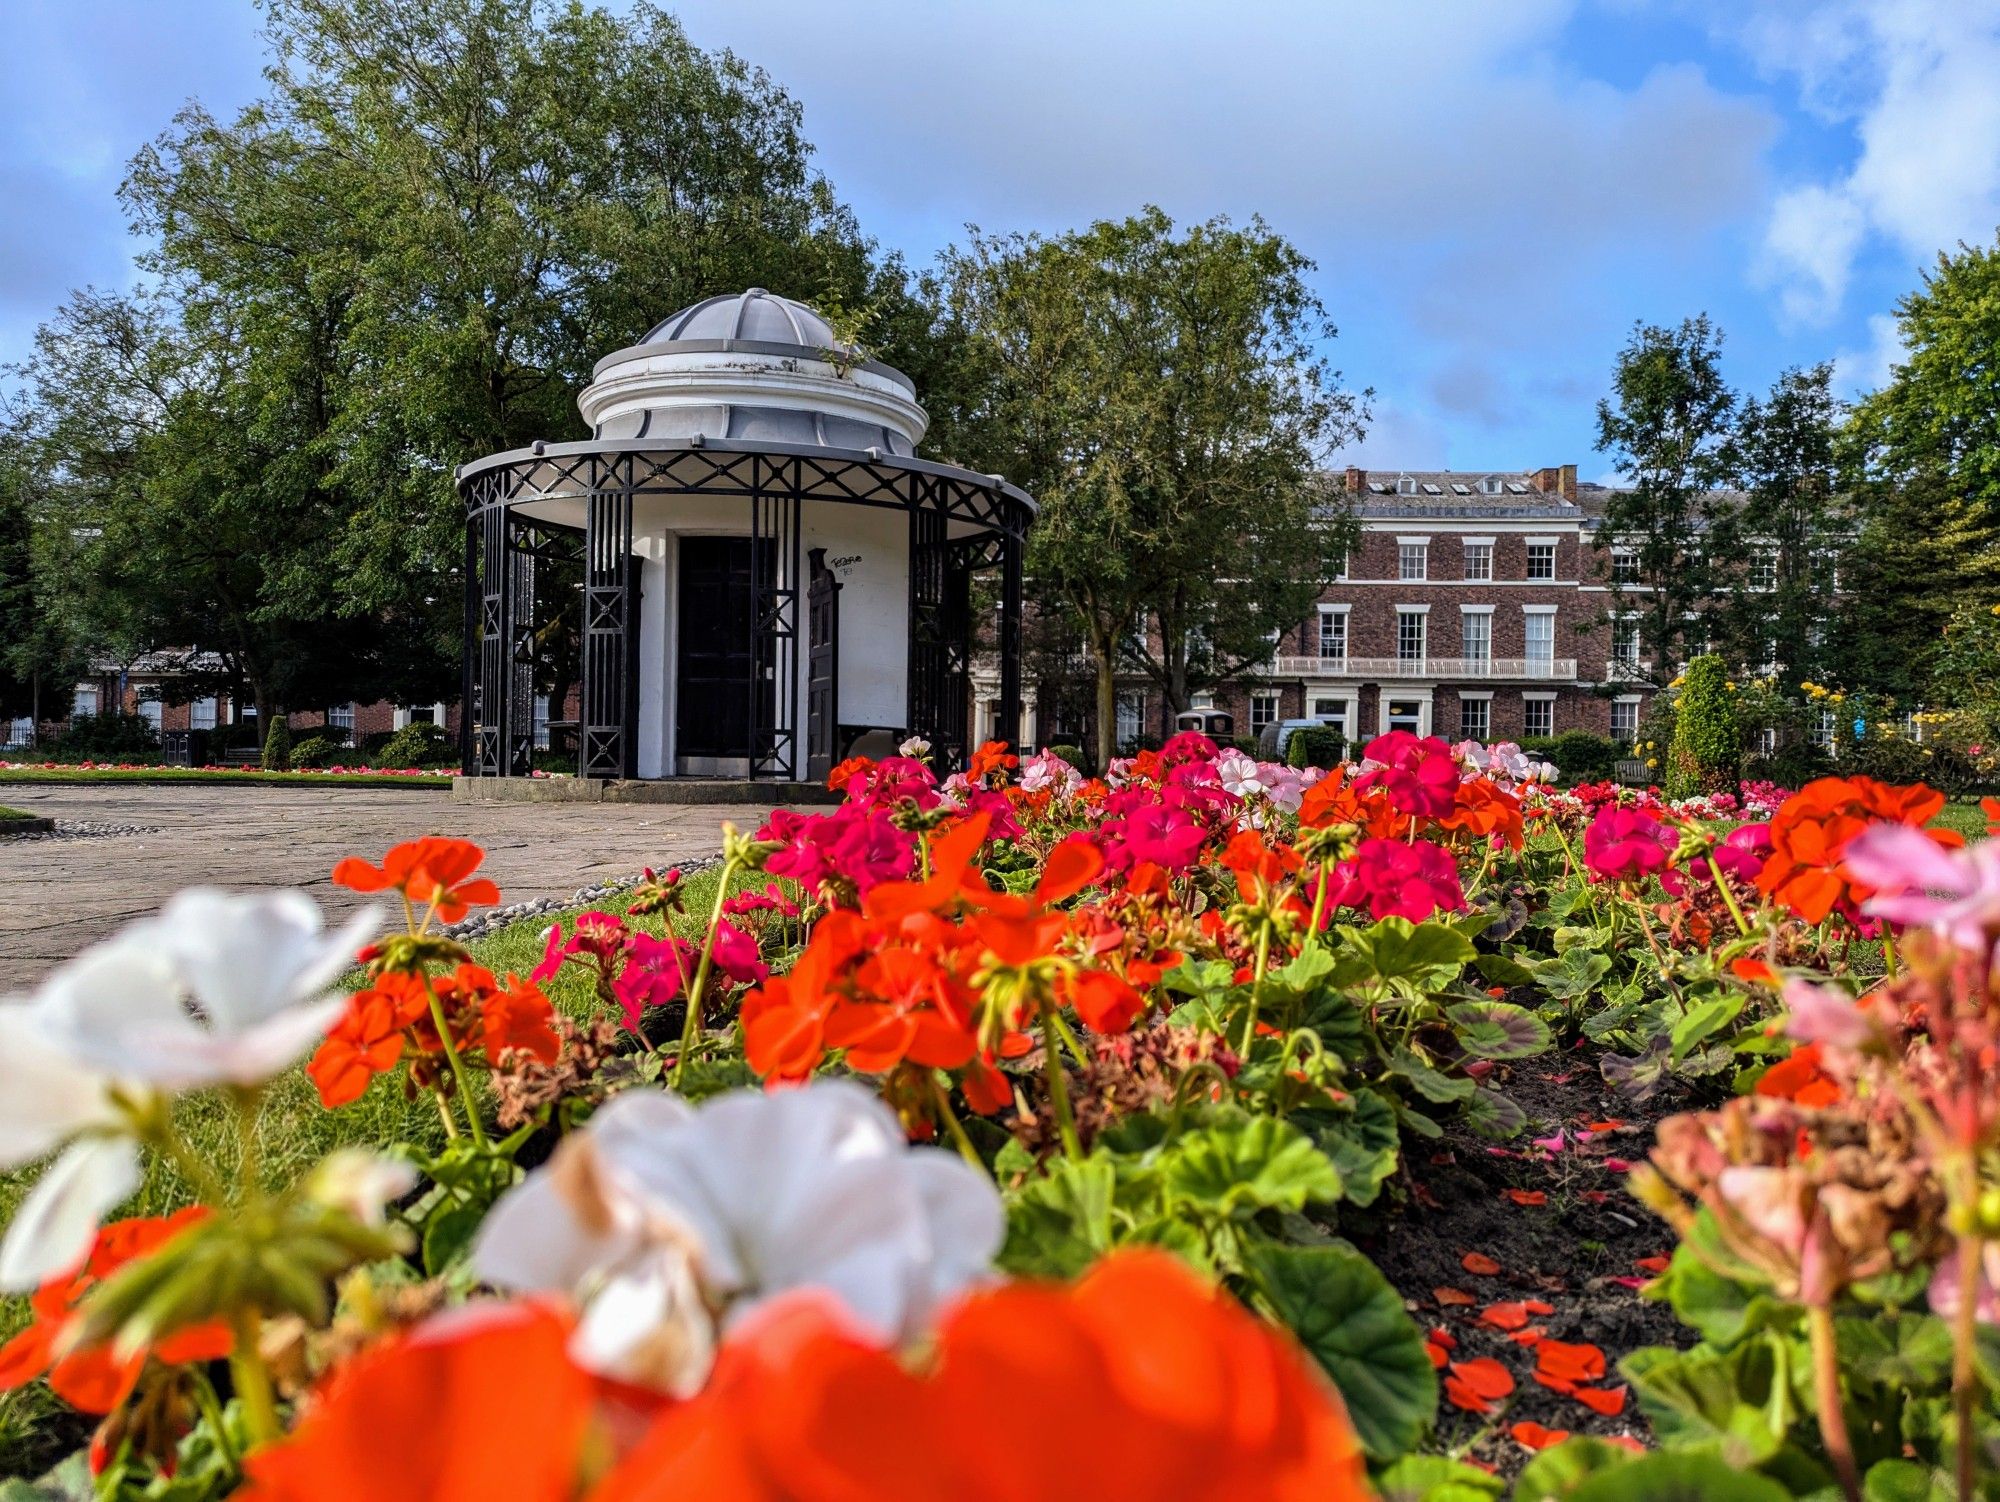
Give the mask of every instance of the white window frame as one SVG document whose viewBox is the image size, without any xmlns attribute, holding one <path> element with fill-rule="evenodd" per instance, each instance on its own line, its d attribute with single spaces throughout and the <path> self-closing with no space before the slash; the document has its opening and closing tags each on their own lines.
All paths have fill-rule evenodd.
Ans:
<svg viewBox="0 0 2000 1502">
<path fill-rule="evenodd" d="M 326 722 L 328 727 L 342 729 L 352 733 L 356 723 L 356 704 L 350 701 L 343 705 L 333 705 L 326 710 Z"/>
<path fill-rule="evenodd" d="M 1318 608 L 1318 636 L 1314 645 L 1320 662 L 1346 663 L 1350 644 L 1348 618 L 1352 606 L 1345 604 L 1321 604 Z M 1329 638 L 1337 638 L 1338 652 L 1328 652 Z M 1330 631 L 1330 626 L 1337 621 L 1338 631 Z"/>
<path fill-rule="evenodd" d="M 95 683 L 79 683 L 74 687 L 70 712 L 72 717 L 84 715 L 96 715 L 102 712 L 102 695 L 99 685 Z M 87 701 L 88 707 L 84 707 Z"/>
<path fill-rule="evenodd" d="M 1524 578 L 1531 582 L 1554 582 L 1558 577 L 1557 569 L 1560 538 L 1553 536 L 1529 536 L 1524 539 L 1525 552 L 1524 561 Z M 1548 548 L 1548 573 L 1544 575 L 1533 572 L 1536 552 L 1540 548 Z"/>
<path fill-rule="evenodd" d="M 1779 558 L 1777 549 L 1768 547 L 1756 547 L 1751 550 L 1747 560 L 1745 574 L 1748 591 L 1755 593 L 1767 593 L 1776 589 Z"/>
<path fill-rule="evenodd" d="M 1467 582 L 1490 582 L 1493 578 L 1494 548 L 1497 539 L 1491 536 L 1467 536 L 1462 538 L 1464 562 L 1463 577 Z M 1478 572 L 1473 568 L 1475 557 L 1484 565 Z"/>
<path fill-rule="evenodd" d="M 190 705 L 190 728 L 197 730 L 214 730 L 218 722 L 219 705 L 217 696 L 211 695 L 194 699 Z"/>
<path fill-rule="evenodd" d="M 1491 704 L 1493 695 L 1490 691 L 1459 691 L 1460 708 L 1459 739 L 1474 739 L 1482 744 L 1490 743 L 1492 733 Z M 1466 729 L 1466 709 L 1472 705 L 1479 705 L 1482 728 L 1476 736 Z"/>
<path fill-rule="evenodd" d="M 1531 664 L 1539 663 L 1553 664 L 1555 657 L 1556 617 L 1559 607 L 1551 605 L 1524 605 L 1523 609 L 1524 621 L 1523 656 L 1525 661 Z M 1540 620 L 1547 620 L 1547 654 L 1540 656 L 1535 652 L 1534 623 Z"/>
<path fill-rule="evenodd" d="M 1428 657 L 1429 645 L 1427 617 L 1430 609 L 1429 605 L 1416 605 L 1398 604 L 1395 608 L 1397 617 L 1396 656 L 1398 661 L 1425 661 Z M 1419 622 L 1418 634 L 1420 650 L 1413 656 L 1405 655 L 1403 648 L 1405 618 L 1414 616 Z"/>
<path fill-rule="evenodd" d="M 1250 693 L 1248 710 L 1250 734 L 1259 735 L 1264 728 L 1279 721 L 1282 716 L 1282 693 L 1278 690 L 1257 690 Z"/>
<path fill-rule="evenodd" d="M 1611 738 L 1629 744 L 1637 739 L 1638 728 L 1643 700 L 1641 695 L 1618 695 L 1611 702 L 1610 730 Z M 1629 709 L 1631 718 L 1629 733 L 1621 735 L 1619 723 L 1620 711 Z"/>
<path fill-rule="evenodd" d="M 1554 710 L 1557 694 L 1551 691 L 1524 691 L 1522 695 L 1523 703 L 1523 737 L 1547 737 L 1554 735 Z M 1540 730 L 1532 729 L 1529 724 L 1530 706 L 1546 706 L 1541 712 L 1547 715 L 1547 728 Z"/>
<path fill-rule="evenodd" d="M 1398 536 L 1398 564 L 1397 579 L 1401 582 L 1428 582 L 1428 549 L 1431 538 L 1426 536 Z M 1412 574 L 1410 568 L 1413 558 L 1418 571 Z"/>
<path fill-rule="evenodd" d="M 1490 664 L 1492 657 L 1494 605 L 1470 605 L 1460 607 L 1461 621 L 1461 636 L 1460 657 L 1469 662 L 1476 661 Z M 1469 629 L 1475 618 L 1483 623 L 1483 651 L 1477 654 L 1468 649 L 1472 633 Z"/>
</svg>

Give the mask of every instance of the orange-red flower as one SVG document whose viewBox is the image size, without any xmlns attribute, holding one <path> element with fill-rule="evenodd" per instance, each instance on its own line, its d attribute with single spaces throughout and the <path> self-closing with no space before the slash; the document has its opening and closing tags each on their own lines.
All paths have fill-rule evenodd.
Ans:
<svg viewBox="0 0 2000 1502">
<path fill-rule="evenodd" d="M 332 883 L 363 893 L 394 889 L 419 906 L 433 907 L 437 921 L 448 925 L 462 920 L 470 907 L 498 904 L 500 891 L 490 879 L 471 877 L 484 859 L 484 849 L 470 841 L 443 837 L 427 837 L 393 846 L 379 867 L 357 857 L 345 857 L 332 869 Z"/>
<path fill-rule="evenodd" d="M 1800 1046 L 1784 1059 L 1767 1069 L 1755 1085 L 1755 1093 L 1761 1096 L 1789 1099 L 1802 1106 L 1816 1108 L 1832 1105 L 1841 1098 L 1841 1086 L 1822 1066 L 1822 1045 L 1816 1042 Z"/>
<path fill-rule="evenodd" d="M 306 1067 L 328 1109 L 343 1105 L 363 1095 L 374 1077 L 395 1067 L 407 1046 L 426 1056 L 442 1055 L 442 1046 L 422 976 L 390 971 L 354 996 Z M 504 1050 L 519 1049 L 552 1064 L 561 1050 L 553 1006 L 538 988 L 511 975 L 504 984 L 483 967 L 464 961 L 452 973 L 430 980 L 461 1058 L 497 1062 Z"/>
<path fill-rule="evenodd" d="M 249 1480 L 236 1502 L 492 1502 L 569 1502 L 575 1495 L 581 1453 L 592 1414 L 593 1381 L 567 1357 L 568 1321 L 536 1304 L 484 1304 L 453 1314 L 378 1347 L 340 1368 L 288 1441 L 256 1452 L 246 1464 Z"/>
<path fill-rule="evenodd" d="M 703 1395 L 662 1415 L 650 1434 L 594 1492 L 590 1502 L 795 1502 L 799 1499 L 877 1499 L 881 1502 L 1063 1502 L 1086 1497 L 1095 1502 L 1344 1502 L 1369 1496 L 1358 1445 L 1338 1396 L 1291 1342 L 1163 1253 L 1130 1250 L 1108 1258 L 1072 1287 L 1017 1283 L 972 1296 L 943 1322 L 927 1369 L 912 1373 L 893 1357 L 849 1337 L 824 1305 L 791 1303 L 758 1320 L 726 1349 Z M 1037 1425 L 1031 1443 L 1007 1416 L 1025 1394 L 1032 1394 L 1037 1412 L 1065 1419 Z"/>
<path fill-rule="evenodd" d="M 128 1219 L 100 1227 L 90 1252 L 79 1267 L 42 1285 L 30 1298 L 34 1321 L 0 1348 L 0 1392 L 10 1391 L 46 1374 L 54 1392 L 73 1407 L 92 1414 L 109 1414 L 131 1394 L 150 1356 L 168 1365 L 217 1359 L 230 1353 L 232 1334 L 224 1323 L 188 1326 L 134 1352 L 120 1355 L 107 1343 L 63 1350 L 64 1341 L 82 1298 L 125 1265 L 149 1255 L 210 1212 L 193 1206 L 171 1216 Z"/>
<path fill-rule="evenodd" d="M 1463 833 L 1482 840 L 1497 837 L 1511 849 L 1520 850 L 1524 842 L 1524 821 L 1519 796 L 1480 776 L 1461 783 L 1458 787 L 1452 809 L 1436 821 L 1438 829 L 1448 833 Z"/>
<path fill-rule="evenodd" d="M 1859 776 L 1814 780 L 1787 799 L 1770 821 L 1770 839 L 1774 851 L 1756 876 L 1757 888 L 1808 922 L 1818 924 L 1837 908 L 1852 915 L 1870 890 L 1856 883 L 1840 859 L 1850 841 L 1874 824 L 1887 821 L 1921 828 L 1945 805 L 1945 795 L 1922 784 L 1900 787 Z M 1951 831 L 1926 830 L 1930 837 L 1946 847 L 1962 844 L 1962 838 Z"/>
</svg>

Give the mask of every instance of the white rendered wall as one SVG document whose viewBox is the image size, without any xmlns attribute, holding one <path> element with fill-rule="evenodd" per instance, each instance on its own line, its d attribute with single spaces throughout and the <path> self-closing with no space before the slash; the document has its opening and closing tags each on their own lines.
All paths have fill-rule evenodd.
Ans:
<svg viewBox="0 0 2000 1502">
<path fill-rule="evenodd" d="M 902 726 L 907 715 L 908 517 L 902 510 L 807 501 L 801 507 L 800 569 L 805 574 L 807 550 L 821 546 L 841 583 L 838 718 L 843 723 Z M 642 559 L 638 675 L 638 774 L 645 778 L 673 776 L 676 764 L 673 741 L 676 712 L 673 671 L 677 656 L 678 535 L 749 535 L 747 504 L 728 498 L 635 496 L 633 550 Z M 792 661 L 779 666 L 790 686 L 790 723 L 798 728 L 799 776 L 804 777 L 807 652 L 803 635 Z M 802 634 L 808 626 L 802 576 L 799 623 Z"/>
</svg>

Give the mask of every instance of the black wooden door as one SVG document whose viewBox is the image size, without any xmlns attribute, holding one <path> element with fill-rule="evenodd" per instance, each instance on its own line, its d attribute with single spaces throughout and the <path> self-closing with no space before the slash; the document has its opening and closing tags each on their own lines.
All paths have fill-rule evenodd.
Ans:
<svg viewBox="0 0 2000 1502">
<path fill-rule="evenodd" d="M 744 762 L 746 769 L 750 750 L 754 612 L 751 545 L 749 537 L 683 536 L 680 540 L 677 675 L 676 756 Z M 762 684 L 767 721 L 773 685 Z"/>
<path fill-rule="evenodd" d="M 824 565 L 822 549 L 814 549 L 810 555 L 812 572 L 808 598 L 809 638 L 808 681 L 808 778 L 822 781 L 832 769 L 837 751 L 839 581 Z"/>
</svg>

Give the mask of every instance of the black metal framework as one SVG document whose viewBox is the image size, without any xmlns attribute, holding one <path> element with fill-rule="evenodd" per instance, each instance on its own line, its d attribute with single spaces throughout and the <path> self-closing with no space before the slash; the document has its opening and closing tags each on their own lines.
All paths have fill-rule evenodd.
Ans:
<svg viewBox="0 0 2000 1502">
<path fill-rule="evenodd" d="M 810 550 L 810 580 L 808 590 L 807 775 L 810 780 L 823 781 L 835 764 L 838 738 L 838 658 L 840 581 L 825 564 L 825 549 Z"/>
<path fill-rule="evenodd" d="M 802 695 L 798 681 L 807 651 L 802 543 L 802 508 L 806 500 L 901 510 L 909 516 L 909 631 L 906 730 L 930 740 L 944 766 L 958 765 L 969 747 L 972 642 L 971 579 L 979 569 L 1001 570 L 1000 670 L 1002 726 L 1020 724 L 1021 559 L 1033 502 L 994 477 L 886 454 L 795 445 L 710 442 L 676 447 L 591 440 L 501 454 L 461 470 L 458 485 L 467 510 L 464 768 L 469 776 L 525 775 L 532 765 L 536 561 L 554 546 L 575 547 L 577 532 L 518 509 L 547 499 L 583 502 L 582 664 L 579 773 L 592 778 L 637 776 L 639 567 L 632 553 L 634 496 L 730 497 L 744 504 L 753 557 L 753 678 L 748 765 L 753 778 L 791 780 L 813 774 L 811 684 Z M 768 698 L 755 687 L 767 681 L 777 688 Z"/>
</svg>

